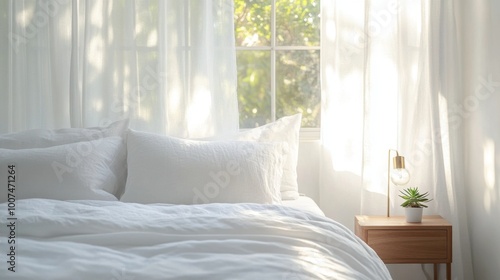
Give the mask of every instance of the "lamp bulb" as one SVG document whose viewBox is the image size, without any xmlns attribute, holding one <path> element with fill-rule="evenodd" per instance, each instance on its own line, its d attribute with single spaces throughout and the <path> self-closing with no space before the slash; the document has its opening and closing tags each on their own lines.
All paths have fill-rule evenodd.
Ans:
<svg viewBox="0 0 500 280">
<path fill-rule="evenodd" d="M 396 185 L 404 185 L 409 182 L 410 178 L 410 174 L 409 173 L 406 169 L 402 168 L 396 168 L 398 169 L 393 169 L 391 173 L 391 181 Z"/>
</svg>

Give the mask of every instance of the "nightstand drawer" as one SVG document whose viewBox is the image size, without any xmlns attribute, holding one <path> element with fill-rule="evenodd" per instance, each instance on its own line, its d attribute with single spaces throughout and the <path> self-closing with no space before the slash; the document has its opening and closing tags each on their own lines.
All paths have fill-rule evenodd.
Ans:
<svg viewBox="0 0 500 280">
<path fill-rule="evenodd" d="M 434 280 L 439 279 L 439 271 L 438 267 L 440 263 L 446 263 L 446 279 L 451 280 L 452 246 L 452 225 L 440 216 L 435 215 L 429 216 L 424 216 L 421 223 L 407 223 L 404 216 L 387 217 L 383 216 L 369 216 L 359 215 L 355 217 L 355 234 L 370 246 L 386 264 L 434 263 Z"/>
<path fill-rule="evenodd" d="M 410 230 L 400 229 L 396 230 L 390 229 L 372 229 L 367 231 L 367 244 L 375 250 L 384 262 L 391 263 L 417 262 L 420 260 L 425 260 L 428 262 L 446 262 L 448 259 L 447 250 L 448 242 L 447 235 L 449 233 L 445 230 L 432 229 L 420 230 L 408 229 Z"/>
</svg>

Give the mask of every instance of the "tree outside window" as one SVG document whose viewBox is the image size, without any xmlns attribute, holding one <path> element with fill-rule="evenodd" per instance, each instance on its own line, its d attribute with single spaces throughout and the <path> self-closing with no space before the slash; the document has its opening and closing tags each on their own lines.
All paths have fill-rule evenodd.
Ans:
<svg viewBox="0 0 500 280">
<path fill-rule="evenodd" d="M 320 128 L 320 0 L 235 0 L 235 28 L 238 76 L 238 96 L 241 128 L 250 128 L 262 125 L 284 116 L 301 112 L 303 115 L 302 128 Z"/>
</svg>

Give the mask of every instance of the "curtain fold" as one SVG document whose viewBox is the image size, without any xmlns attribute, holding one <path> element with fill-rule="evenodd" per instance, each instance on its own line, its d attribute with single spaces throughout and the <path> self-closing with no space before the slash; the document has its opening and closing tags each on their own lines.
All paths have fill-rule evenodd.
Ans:
<svg viewBox="0 0 500 280">
<path fill-rule="evenodd" d="M 453 224 L 453 279 L 473 279 L 470 247 L 465 205 L 463 138 L 463 128 L 450 120 L 450 108 L 462 100 L 459 43 L 456 10 L 454 1 L 391 1 L 322 1 L 322 136 L 322 154 L 320 176 L 320 205 L 327 215 L 351 227 L 354 214 L 386 215 L 388 149 L 397 149 L 406 159 L 406 168 L 410 171 L 411 179 L 408 185 L 430 193 L 433 200 L 423 214 L 439 214 Z M 390 207 L 391 215 L 404 215 L 399 192 L 402 188 L 391 184 L 390 195 L 391 203 Z M 415 279 L 425 276 L 417 271 Z M 390 269 L 397 276 L 396 269 Z"/>
<path fill-rule="evenodd" d="M 79 127 L 103 125 L 118 119 L 129 118 L 131 128 L 183 137 L 202 137 L 238 129 L 238 112 L 236 90 L 236 58 L 234 45 L 233 4 L 231 0 L 111 1 L 86 0 L 58 1 L 31 0 L 19 1 L 10 0 L 1 2 L 2 13 L 0 28 L 9 37 L 0 44 L 2 61 L 9 61 L 0 68 L 2 86 L 0 90 L 1 106 L 0 133 L 35 128 Z"/>
</svg>

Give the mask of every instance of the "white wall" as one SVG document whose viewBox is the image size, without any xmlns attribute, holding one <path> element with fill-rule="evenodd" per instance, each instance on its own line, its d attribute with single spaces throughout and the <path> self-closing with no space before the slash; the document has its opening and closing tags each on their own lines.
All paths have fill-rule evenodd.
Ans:
<svg viewBox="0 0 500 280">
<path fill-rule="evenodd" d="M 302 140 L 299 145 L 299 158 L 297 170 L 298 174 L 298 178 L 299 192 L 304 194 L 312 198 L 319 206 L 319 176 L 320 140 Z"/>
</svg>

